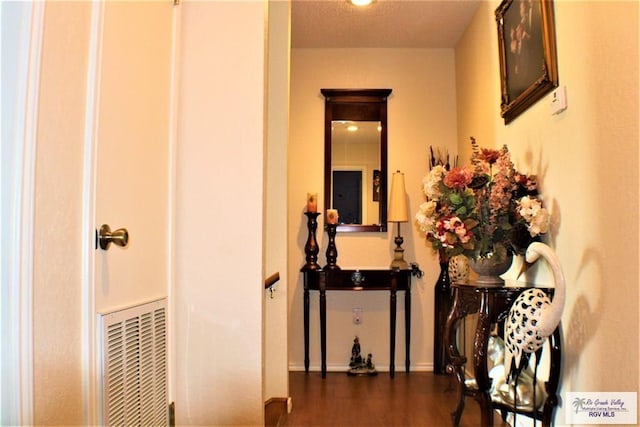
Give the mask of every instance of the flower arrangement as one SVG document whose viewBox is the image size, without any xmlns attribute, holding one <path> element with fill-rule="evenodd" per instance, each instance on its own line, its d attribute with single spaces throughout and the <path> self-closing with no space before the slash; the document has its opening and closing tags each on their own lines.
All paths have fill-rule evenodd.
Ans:
<svg viewBox="0 0 640 427">
<path fill-rule="evenodd" d="M 515 170 L 506 144 L 499 150 L 482 148 L 471 138 L 472 150 L 471 165 L 460 167 L 435 159 L 432 150 L 429 174 L 423 180 L 423 188 L 426 198 L 416 215 L 417 225 L 431 243 L 434 249 L 444 251 L 448 257 L 463 254 L 475 260 L 497 256 L 503 258 L 508 254 L 522 254 L 530 243 L 548 232 L 550 217 L 539 196 L 536 176 L 521 174 Z"/>
</svg>

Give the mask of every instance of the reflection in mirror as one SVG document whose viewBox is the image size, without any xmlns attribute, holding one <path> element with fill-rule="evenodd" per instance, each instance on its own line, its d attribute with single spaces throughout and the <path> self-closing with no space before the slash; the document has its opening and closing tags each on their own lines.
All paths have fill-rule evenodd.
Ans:
<svg viewBox="0 0 640 427">
<path fill-rule="evenodd" d="M 391 89 L 321 89 L 325 99 L 325 208 L 336 208 L 339 213 L 338 231 L 386 231 L 387 177 L 387 96 L 391 93 Z"/>
<path fill-rule="evenodd" d="M 332 207 L 338 210 L 340 214 L 340 222 L 344 224 L 379 224 L 380 184 L 380 134 L 381 126 L 380 121 L 354 121 L 340 120 L 332 122 L 332 188 L 331 201 Z"/>
</svg>

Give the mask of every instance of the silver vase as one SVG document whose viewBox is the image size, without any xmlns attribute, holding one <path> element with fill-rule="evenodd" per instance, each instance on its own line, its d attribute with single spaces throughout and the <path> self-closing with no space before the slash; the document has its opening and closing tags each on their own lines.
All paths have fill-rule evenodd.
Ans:
<svg viewBox="0 0 640 427">
<path fill-rule="evenodd" d="M 488 254 L 487 256 L 476 259 L 469 257 L 469 265 L 472 270 L 478 274 L 478 278 L 474 282 L 482 285 L 504 285 L 504 281 L 500 276 L 508 271 L 511 266 L 513 259 L 513 255 L 509 254 L 500 256 L 493 254 Z"/>
</svg>

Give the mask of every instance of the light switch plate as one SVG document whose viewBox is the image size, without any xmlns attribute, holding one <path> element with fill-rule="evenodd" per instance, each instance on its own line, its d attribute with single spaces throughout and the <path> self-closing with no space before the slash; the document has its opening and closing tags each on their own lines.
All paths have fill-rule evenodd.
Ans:
<svg viewBox="0 0 640 427">
<path fill-rule="evenodd" d="M 551 100 L 550 109 L 552 115 L 556 115 L 562 112 L 567 109 L 567 105 L 566 86 L 562 86 L 557 88 L 553 91 Z"/>
</svg>

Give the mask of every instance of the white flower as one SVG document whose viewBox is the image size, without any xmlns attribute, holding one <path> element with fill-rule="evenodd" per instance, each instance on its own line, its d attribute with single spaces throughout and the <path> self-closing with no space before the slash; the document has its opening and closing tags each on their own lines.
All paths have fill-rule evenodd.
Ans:
<svg viewBox="0 0 640 427">
<path fill-rule="evenodd" d="M 429 200 L 436 200 L 441 196 L 441 192 L 439 188 L 439 184 L 442 180 L 447 171 L 442 165 L 438 165 L 433 167 L 428 175 L 424 177 L 423 182 L 423 190 L 425 194 Z"/>
<path fill-rule="evenodd" d="M 435 201 L 431 200 L 421 204 L 419 208 L 421 213 L 422 213 L 426 216 L 431 217 L 433 217 L 436 211 L 437 204 Z"/>
<path fill-rule="evenodd" d="M 550 216 L 547 210 L 543 208 L 540 208 L 532 219 L 528 228 L 530 235 L 533 237 L 538 236 L 536 235 L 547 233 L 549 230 Z"/>
<path fill-rule="evenodd" d="M 523 196 L 518 202 L 518 210 L 520 214 L 527 222 L 531 222 L 533 218 L 537 215 L 538 211 L 542 208 L 541 202 L 539 200 L 530 198 L 529 196 Z"/>
<path fill-rule="evenodd" d="M 518 202 L 518 211 L 528 224 L 527 227 L 531 236 L 534 237 L 540 234 L 547 233 L 549 229 L 550 217 L 549 212 L 544 208 L 542 208 L 542 202 L 537 199 L 524 196 Z"/>
<path fill-rule="evenodd" d="M 415 217 L 421 231 L 427 233 L 433 232 L 435 224 L 435 220 L 434 216 L 436 209 L 437 205 L 435 201 L 428 201 L 421 204 L 418 212 Z"/>
</svg>

